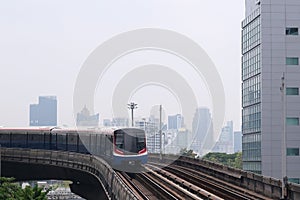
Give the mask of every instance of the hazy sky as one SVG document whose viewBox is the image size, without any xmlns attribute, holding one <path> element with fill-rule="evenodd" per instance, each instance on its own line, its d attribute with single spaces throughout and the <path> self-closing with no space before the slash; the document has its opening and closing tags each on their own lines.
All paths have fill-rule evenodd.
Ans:
<svg viewBox="0 0 300 200">
<path fill-rule="evenodd" d="M 58 99 L 58 125 L 64 124 L 73 125 L 73 92 L 76 79 L 82 65 L 92 51 L 103 42 L 115 35 L 128 31 L 140 28 L 158 28 L 172 30 L 187 36 L 196 42 L 204 49 L 214 62 L 220 74 L 224 85 L 226 97 L 226 120 L 233 120 L 235 129 L 240 129 L 241 117 L 240 42 L 241 21 L 244 16 L 244 1 L 230 0 L 212 0 L 208 1 L 196 0 L 111 0 L 107 1 L 51 0 L 46 1 L 36 0 L 10 0 L 0 2 L 0 56 L 0 87 L 1 91 L 0 108 L 0 126 L 27 126 L 29 122 L 29 104 L 38 102 L 38 95 L 56 95 Z M 137 54 L 117 63 L 115 67 L 123 64 L 142 63 Z M 148 92 L 146 87 L 134 96 L 139 103 L 143 106 L 143 96 Z M 109 110 L 96 110 L 100 106 L 95 105 L 95 111 L 100 113 L 101 120 L 110 116 Z M 164 59 L 162 54 L 158 55 L 154 52 L 148 52 L 154 60 Z M 170 98 L 170 104 L 176 105 L 174 98 L 165 92 L 165 100 Z M 148 116 L 142 108 L 137 112 L 137 116 Z M 158 95 L 163 92 L 160 88 L 152 89 Z M 104 94 L 95 94 L 95 99 Z"/>
</svg>

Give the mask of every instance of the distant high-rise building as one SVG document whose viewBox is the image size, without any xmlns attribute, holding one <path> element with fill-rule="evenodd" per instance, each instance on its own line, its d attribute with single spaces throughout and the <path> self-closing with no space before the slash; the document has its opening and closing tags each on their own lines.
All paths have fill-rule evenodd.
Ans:
<svg viewBox="0 0 300 200">
<path fill-rule="evenodd" d="M 136 120 L 135 123 L 135 127 L 142 129 L 146 131 L 147 126 L 148 122 L 147 123 L 146 119 L 142 119 L 144 120 Z"/>
<path fill-rule="evenodd" d="M 127 127 L 129 126 L 129 122 L 128 118 L 116 117 L 117 118 L 113 118 L 111 122 L 111 126 L 122 127 Z"/>
<path fill-rule="evenodd" d="M 233 121 L 229 121 L 225 124 L 227 125 L 222 128 L 222 133 L 224 134 L 221 134 L 219 138 L 221 142 L 222 141 L 230 141 L 233 147 Z"/>
<path fill-rule="evenodd" d="M 147 125 L 148 132 L 159 132 L 160 125 L 159 120 L 159 118 L 154 117 L 156 116 L 151 115 L 149 118 L 149 122 L 148 120 Z M 165 125 L 162 121 L 161 126 L 162 130 L 166 130 L 167 129 L 166 127 L 166 123 Z"/>
<path fill-rule="evenodd" d="M 147 148 L 149 153 L 159 153 L 160 151 L 160 134 L 159 132 L 156 132 L 152 133 L 148 133 L 146 139 L 147 137 Z"/>
<path fill-rule="evenodd" d="M 213 128 L 211 114 L 208 108 L 197 108 L 193 119 L 192 128 L 192 140 L 191 149 L 201 155 L 206 152 L 210 150 L 212 150 L 208 148 L 212 147 L 213 137 Z"/>
<path fill-rule="evenodd" d="M 56 126 L 57 124 L 57 101 L 56 96 L 39 96 L 39 103 L 37 104 L 30 104 L 30 126 Z"/>
<path fill-rule="evenodd" d="M 175 140 L 175 143 L 178 148 L 178 151 L 179 153 L 181 149 L 188 148 L 188 142 L 190 134 L 188 130 L 184 128 L 182 128 L 178 130 Z"/>
<path fill-rule="evenodd" d="M 147 142 L 147 146 L 148 152 L 153 153 L 159 153 L 160 151 L 160 138 L 159 127 L 160 129 L 159 123 L 159 119 L 157 118 L 153 115 L 152 115 L 148 118 L 143 118 L 135 121 L 135 127 L 145 130 Z M 166 132 L 166 124 L 162 123 L 162 127 L 163 135 L 164 133 L 163 139 L 167 139 L 165 138 Z"/>
<path fill-rule="evenodd" d="M 223 127 L 220 135 L 218 140 L 213 149 L 214 152 L 226 153 L 229 154 L 233 153 L 233 123 L 232 121 L 228 121 L 226 125 L 226 126 Z"/>
<path fill-rule="evenodd" d="M 109 119 L 103 119 L 103 126 L 107 127 L 111 126 L 111 120 Z"/>
<path fill-rule="evenodd" d="M 85 126 L 98 127 L 99 119 L 99 114 L 91 115 L 89 111 L 86 106 L 85 106 L 81 112 L 77 114 L 76 125 L 77 126 Z"/>
<path fill-rule="evenodd" d="M 299 33 L 300 23 L 300 0 L 246 0 L 246 15 L 241 24 L 242 28 L 242 57 L 241 61 L 242 69 L 242 132 L 243 136 L 242 141 L 243 169 L 264 175 L 277 178 L 281 178 L 286 175 L 289 181 L 300 183 L 300 172 L 299 168 L 300 164 L 300 101 L 299 97 L 300 79 L 300 69 L 299 65 L 300 51 L 300 37 Z"/>
<path fill-rule="evenodd" d="M 168 116 L 168 129 L 175 129 L 177 130 L 183 127 L 184 121 L 184 119 L 182 115 L 180 114 L 175 114 L 177 115 Z"/>
<path fill-rule="evenodd" d="M 241 131 L 235 131 L 234 134 L 234 150 L 235 154 L 237 152 L 241 152 L 242 150 L 242 135 Z"/>
</svg>

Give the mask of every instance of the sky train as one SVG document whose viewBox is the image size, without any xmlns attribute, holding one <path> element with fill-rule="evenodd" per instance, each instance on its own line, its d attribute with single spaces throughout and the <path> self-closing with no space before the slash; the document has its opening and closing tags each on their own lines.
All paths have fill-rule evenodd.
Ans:
<svg viewBox="0 0 300 200">
<path fill-rule="evenodd" d="M 0 143 L 1 147 L 19 148 L 42 149 L 49 150 L 67 151 L 88 154 L 92 154 L 103 158 L 116 169 L 126 171 L 131 170 L 135 170 L 134 166 L 139 167 L 147 162 L 148 152 L 147 154 L 146 137 L 144 130 L 136 128 L 115 128 L 93 129 L 70 129 L 48 128 L 8 128 L 2 127 L 0 130 Z"/>
</svg>

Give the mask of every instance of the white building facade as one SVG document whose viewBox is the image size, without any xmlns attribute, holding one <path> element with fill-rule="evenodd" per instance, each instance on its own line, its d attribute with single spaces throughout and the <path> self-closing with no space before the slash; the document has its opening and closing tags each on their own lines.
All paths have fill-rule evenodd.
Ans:
<svg viewBox="0 0 300 200">
<path fill-rule="evenodd" d="M 300 109 L 300 99 L 299 95 L 300 79 L 300 68 L 299 64 L 300 50 L 300 38 L 299 34 L 300 20 L 300 0 L 246 0 L 246 17 L 242 23 L 242 108 L 242 135 L 243 169 L 268 176 L 279 178 L 284 174 L 289 178 L 289 181 L 299 183 L 300 173 L 299 167 L 300 163 L 299 151 L 300 143 L 300 129 L 299 125 Z"/>
</svg>

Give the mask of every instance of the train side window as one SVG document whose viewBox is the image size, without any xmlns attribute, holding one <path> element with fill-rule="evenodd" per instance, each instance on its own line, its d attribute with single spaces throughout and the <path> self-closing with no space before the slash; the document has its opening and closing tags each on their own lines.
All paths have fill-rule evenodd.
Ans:
<svg viewBox="0 0 300 200">
<path fill-rule="evenodd" d="M 71 132 L 67 134 L 68 147 L 68 151 L 77 152 L 78 150 L 77 151 L 78 140 L 77 142 L 78 138 L 78 134 L 77 136 L 78 133 L 71 133 Z"/>
<path fill-rule="evenodd" d="M 12 147 L 23 148 L 27 148 L 27 143 L 28 141 L 27 134 L 15 133 L 13 133 L 12 136 L 12 140 L 11 145 Z"/>
<path fill-rule="evenodd" d="M 298 35 L 299 34 L 298 29 L 298 27 L 286 27 L 286 35 Z"/>
<path fill-rule="evenodd" d="M 107 134 L 105 137 L 105 155 L 109 155 L 109 140 Z"/>
<path fill-rule="evenodd" d="M 100 142 L 101 146 L 100 144 L 101 150 L 101 154 L 104 154 L 105 146 L 105 139 L 104 135 L 101 135 L 101 144 Z"/>
<path fill-rule="evenodd" d="M 8 133 L 4 134 L 0 134 L 0 143 L 2 146 L 3 147 L 10 147 L 10 134 Z"/>
<path fill-rule="evenodd" d="M 57 134 L 57 150 L 61 150 L 63 151 L 67 150 L 67 144 L 66 144 L 67 142 L 66 137 L 66 133 L 59 133 L 61 134 Z"/>
<path fill-rule="evenodd" d="M 101 153 L 101 135 L 97 134 L 97 155 L 100 155 Z"/>
<path fill-rule="evenodd" d="M 111 136 L 109 136 L 109 155 L 113 154 L 112 153 L 113 147 L 113 137 Z"/>
<path fill-rule="evenodd" d="M 95 134 L 90 134 L 91 143 L 90 147 L 90 151 L 92 154 L 96 154 L 97 152 L 97 135 Z"/>
<path fill-rule="evenodd" d="M 145 149 L 145 137 L 137 137 L 137 150 L 139 151 L 143 149 L 144 147 Z"/>
<path fill-rule="evenodd" d="M 124 134 L 120 133 L 116 133 L 115 136 L 115 144 L 117 148 L 124 149 Z"/>
</svg>

